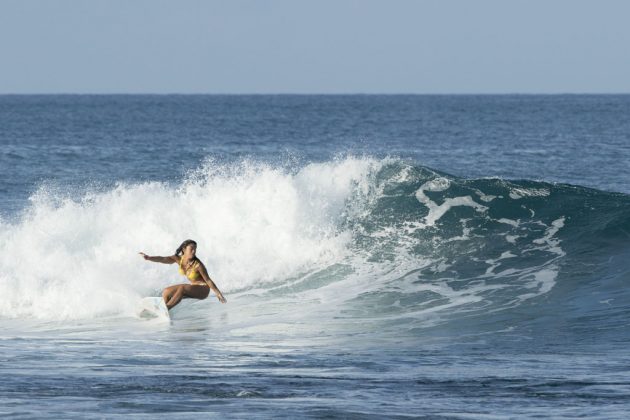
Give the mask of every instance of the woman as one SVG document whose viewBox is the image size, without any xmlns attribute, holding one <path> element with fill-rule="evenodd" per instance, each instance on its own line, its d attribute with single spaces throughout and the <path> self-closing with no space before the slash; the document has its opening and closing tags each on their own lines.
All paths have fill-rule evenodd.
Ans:
<svg viewBox="0 0 630 420">
<path fill-rule="evenodd" d="M 209 276 L 204 265 L 196 256 L 197 243 L 192 240 L 186 240 L 177 249 L 174 255 L 166 257 L 152 256 L 148 256 L 142 252 L 138 253 L 146 260 L 168 264 L 179 263 L 179 273 L 186 276 L 192 284 L 179 284 L 165 288 L 162 294 L 165 304 L 169 310 L 178 304 L 182 298 L 187 298 L 204 299 L 208 296 L 210 289 L 215 293 L 221 303 L 226 303 L 226 299 Z"/>
</svg>

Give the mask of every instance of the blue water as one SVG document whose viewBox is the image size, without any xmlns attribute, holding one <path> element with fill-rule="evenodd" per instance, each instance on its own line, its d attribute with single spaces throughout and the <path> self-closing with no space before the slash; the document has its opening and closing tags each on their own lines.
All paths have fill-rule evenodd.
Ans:
<svg viewBox="0 0 630 420">
<path fill-rule="evenodd" d="M 369 96 L 88 96 L 56 95 L 52 96 L 0 96 L 0 296 L 0 415 L 12 417 L 112 417 L 166 413 L 186 418 L 206 413 L 223 418 L 370 418 L 502 418 L 553 417 L 624 418 L 630 407 L 629 315 L 630 247 L 630 101 L 629 95 Z M 213 295 L 204 301 L 186 300 L 173 310 L 171 323 L 137 317 L 137 303 L 182 279 L 173 266 L 148 263 L 136 254 L 169 255 L 186 238 L 198 240 L 198 254 L 229 301 L 222 306 Z"/>
</svg>

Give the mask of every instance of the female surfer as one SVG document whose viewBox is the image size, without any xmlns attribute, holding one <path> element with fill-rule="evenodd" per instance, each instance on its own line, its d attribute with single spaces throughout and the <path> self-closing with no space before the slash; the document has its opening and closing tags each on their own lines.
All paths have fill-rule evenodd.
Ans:
<svg viewBox="0 0 630 420">
<path fill-rule="evenodd" d="M 186 240 L 177 249 L 174 255 L 166 257 L 154 256 L 149 256 L 141 252 L 139 253 L 145 260 L 167 264 L 179 263 L 179 273 L 186 276 L 192 284 L 179 284 L 168 287 L 164 289 L 162 296 L 166 305 L 169 310 L 178 304 L 182 298 L 186 298 L 205 299 L 209 294 L 210 289 L 215 293 L 220 302 L 226 303 L 226 299 L 209 276 L 204 265 L 196 256 L 197 243 L 192 240 Z"/>
</svg>

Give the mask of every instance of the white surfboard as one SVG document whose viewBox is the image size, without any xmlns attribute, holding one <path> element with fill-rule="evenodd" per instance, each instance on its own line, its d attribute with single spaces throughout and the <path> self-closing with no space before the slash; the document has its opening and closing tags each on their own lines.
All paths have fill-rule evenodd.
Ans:
<svg viewBox="0 0 630 420">
<path fill-rule="evenodd" d="M 138 316 L 142 318 L 149 318 L 147 319 L 156 318 L 170 320 L 170 317 L 168 309 L 162 297 L 144 297 L 138 306 Z"/>
</svg>

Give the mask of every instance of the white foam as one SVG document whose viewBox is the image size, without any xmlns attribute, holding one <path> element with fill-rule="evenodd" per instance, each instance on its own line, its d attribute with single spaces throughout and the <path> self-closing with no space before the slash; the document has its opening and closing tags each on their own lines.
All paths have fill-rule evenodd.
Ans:
<svg viewBox="0 0 630 420">
<path fill-rule="evenodd" d="M 494 259 L 489 259 L 485 261 L 489 266 L 486 270 L 486 275 L 494 274 L 494 270 L 498 267 L 500 266 L 500 265 L 499 261 L 510 258 L 513 258 L 518 257 L 509 251 L 504 251 L 498 258 Z M 503 275 L 507 273 L 503 272 L 500 274 Z"/>
<path fill-rule="evenodd" d="M 564 226 L 565 218 L 561 217 L 553 221 L 551 225 L 546 230 L 544 237 L 533 240 L 533 243 L 538 244 L 543 244 L 548 246 L 550 251 L 560 256 L 564 256 L 565 254 L 564 250 L 559 246 L 560 240 L 554 237 L 557 232 Z"/>
<path fill-rule="evenodd" d="M 510 191 L 509 196 L 513 199 L 520 199 L 526 197 L 545 197 L 550 195 L 549 189 L 543 188 L 521 188 L 513 187 Z"/>
<path fill-rule="evenodd" d="M 0 292 L 3 296 L 0 317 L 30 317 L 50 319 L 72 319 L 131 313 L 140 296 L 154 295 L 167 285 L 184 281 L 174 266 L 146 262 L 137 253 L 143 251 L 150 255 L 171 255 L 182 240 L 189 238 L 197 240 L 199 257 L 205 262 L 211 275 L 229 299 L 230 292 L 270 281 L 294 276 L 312 267 L 329 265 L 345 256 L 350 233 L 338 230 L 338 222 L 346 210 L 345 203 L 352 194 L 369 194 L 368 176 L 382 164 L 372 159 L 347 158 L 342 160 L 308 165 L 295 173 L 261 164 L 243 162 L 236 167 L 207 167 L 182 185 L 174 187 L 159 183 L 120 185 L 106 192 L 85 192 L 71 198 L 42 188 L 31 199 L 32 205 L 21 221 L 11 225 L 4 224 L 0 236 Z"/>
<path fill-rule="evenodd" d="M 415 195 L 418 201 L 423 204 L 429 209 L 429 213 L 425 217 L 423 226 L 434 226 L 437 221 L 450 209 L 457 206 L 468 206 L 473 208 L 479 212 L 485 212 L 488 208 L 475 202 L 470 196 L 463 196 L 445 199 L 443 203 L 439 205 L 432 201 L 425 193 L 425 191 L 444 191 L 450 187 L 450 181 L 445 178 L 439 177 L 425 183 L 417 190 Z"/>
<path fill-rule="evenodd" d="M 487 203 L 488 203 L 492 201 L 497 198 L 497 196 L 491 195 L 487 195 L 481 191 L 477 189 L 475 189 L 474 192 L 478 195 L 481 200 Z"/>
</svg>

